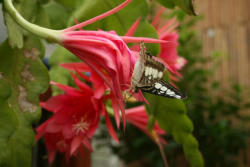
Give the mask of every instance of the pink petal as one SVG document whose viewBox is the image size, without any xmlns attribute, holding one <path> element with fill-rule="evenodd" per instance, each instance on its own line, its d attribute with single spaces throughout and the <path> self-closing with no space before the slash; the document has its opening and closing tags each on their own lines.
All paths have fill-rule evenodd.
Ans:
<svg viewBox="0 0 250 167">
<path fill-rule="evenodd" d="M 87 133 L 88 138 L 92 138 L 98 127 L 99 123 L 99 118 L 100 112 L 103 112 L 99 110 L 103 110 L 103 108 L 100 109 L 98 110 L 100 111 L 96 111 L 95 114 L 94 119 L 93 119 L 89 122 L 91 122 L 91 125 Z"/>
<path fill-rule="evenodd" d="M 77 136 L 75 137 L 74 137 L 71 143 L 70 150 L 70 155 L 73 155 L 80 146 L 82 142 L 82 141 L 81 137 Z"/>
<path fill-rule="evenodd" d="M 148 118 L 149 118 L 147 114 L 144 106 L 140 106 L 132 108 L 126 110 L 126 113 L 127 121 L 141 130 L 145 133 L 150 137 L 151 137 L 153 141 L 155 141 L 154 136 L 152 136 L 151 132 L 149 132 L 147 128 Z M 165 133 L 165 131 L 160 128 L 157 122 L 156 123 L 153 129 L 156 133 L 156 135 L 164 135 Z M 162 139 L 162 140 L 164 144 L 164 139 Z"/>
<path fill-rule="evenodd" d="M 179 78 L 176 77 L 172 75 L 170 75 L 170 80 L 174 81 L 175 82 L 179 81 Z"/>
<path fill-rule="evenodd" d="M 135 42 L 140 43 L 138 42 L 144 41 L 146 43 L 169 43 L 169 41 L 162 40 L 158 39 L 143 37 L 133 37 L 125 36 L 121 36 L 122 40 L 127 43 Z"/>
<path fill-rule="evenodd" d="M 89 66 L 88 66 L 85 64 L 81 62 L 82 63 L 68 63 L 58 64 L 61 66 L 66 69 L 76 71 L 77 70 L 81 72 L 90 72 L 90 70 Z"/>
<path fill-rule="evenodd" d="M 119 104 L 117 102 L 116 98 L 113 96 L 111 96 L 112 103 L 113 113 L 114 111 L 114 115 L 116 122 L 116 124 L 119 130 L 120 127 L 120 119 Z"/>
<path fill-rule="evenodd" d="M 178 57 L 176 61 L 176 65 L 175 65 L 178 70 L 182 69 L 184 65 L 185 66 L 187 62 L 187 60 L 186 59 L 182 57 Z"/>
<path fill-rule="evenodd" d="M 160 17 L 162 14 L 165 8 L 163 7 L 161 7 L 159 11 L 154 18 L 152 22 L 152 25 L 156 27 L 157 28 L 156 26 L 159 24 Z"/>
<path fill-rule="evenodd" d="M 100 85 L 96 85 L 94 91 L 95 89 L 94 93 L 94 97 L 97 99 L 99 99 L 104 95 L 107 88 L 106 87 L 104 84 L 98 84 Z"/>
<path fill-rule="evenodd" d="M 110 119 L 108 113 L 105 113 L 105 120 L 108 131 L 111 137 L 118 143 L 120 143 L 115 131 L 112 124 Z"/>
<path fill-rule="evenodd" d="M 59 96 L 54 96 L 50 98 L 50 99 L 45 102 L 40 102 L 40 106 L 48 111 L 55 112 L 57 111 L 59 107 L 62 102 L 62 101 L 66 101 L 65 96 L 63 95 L 57 95 Z"/>
<path fill-rule="evenodd" d="M 36 136 L 35 140 L 38 141 L 45 133 L 47 125 L 49 121 L 48 119 L 47 121 L 46 121 L 42 124 L 40 125 L 35 129 L 37 133 Z"/>
<path fill-rule="evenodd" d="M 107 55 L 111 53 L 107 52 L 103 51 L 105 50 L 101 50 L 97 48 L 96 49 L 92 48 L 90 48 L 87 44 L 84 48 L 82 45 L 76 45 L 72 46 L 74 49 L 72 52 L 76 54 L 78 57 L 84 61 L 89 65 L 90 59 L 91 57 L 91 61 L 97 63 L 101 66 L 105 69 L 109 68 L 108 69 L 111 71 L 107 71 L 113 74 L 117 71 L 116 67 L 114 65 L 109 57 L 111 56 Z M 77 49 L 81 50 L 81 53 L 78 54 L 78 51 L 76 50 L 75 49 Z M 91 70 L 95 70 L 96 69 L 95 65 L 93 68 L 92 66 L 94 65 L 90 66 L 93 69 Z M 86 53 L 86 56 L 83 55 L 83 53 Z M 72 47 L 70 45 L 66 46 L 68 47 Z M 105 66 L 108 68 L 104 68 Z M 71 50 L 71 48 L 68 49 Z M 103 75 L 102 73 L 101 75 Z"/>
<path fill-rule="evenodd" d="M 80 96 L 82 93 L 78 90 L 69 86 L 58 83 L 51 81 L 50 84 L 53 85 L 57 86 L 59 88 L 65 92 L 66 94 L 74 96 Z"/>
<path fill-rule="evenodd" d="M 174 18 L 167 22 L 168 23 L 164 25 L 158 32 L 160 34 L 164 33 L 164 32 L 168 33 L 179 25 L 176 23 L 173 27 L 172 25 L 176 22 L 176 17 L 174 17 Z M 171 27 L 172 26 L 172 29 Z"/>
<path fill-rule="evenodd" d="M 72 73 L 71 72 L 72 78 L 73 76 L 74 81 L 76 84 L 81 90 L 82 91 L 85 93 L 93 94 L 93 92 L 91 88 L 87 85 L 81 81 Z"/>
<path fill-rule="evenodd" d="M 149 103 L 145 98 L 143 95 L 143 94 L 140 89 L 138 93 L 139 94 L 142 100 L 143 101 L 147 104 L 149 105 Z"/>
<path fill-rule="evenodd" d="M 51 150 L 50 149 L 49 154 L 48 160 L 50 165 L 52 165 L 52 163 L 54 160 L 56 154 L 56 150 Z"/>
<path fill-rule="evenodd" d="M 108 69 L 113 70 L 112 74 L 113 73 L 116 71 L 116 68 L 109 57 L 111 56 L 107 55 L 110 53 L 108 52 L 104 52 L 106 51 L 95 48 L 91 47 L 87 45 L 86 46 L 78 45 L 72 44 L 72 46 L 70 45 L 66 46 L 69 47 L 75 48 L 74 49 L 73 51 L 71 48 L 67 48 L 73 53 L 75 53 L 79 58 L 83 60 L 87 58 L 86 56 L 93 56 L 91 57 L 91 61 L 92 61 L 103 67 L 104 65 L 108 67 Z M 77 54 L 80 50 L 82 52 L 79 54 Z M 79 51 L 75 50 L 75 49 L 79 49 Z M 86 53 L 85 55 L 83 54 L 82 53 Z M 85 63 L 87 63 L 86 60 Z M 88 60 L 89 62 L 89 57 Z"/>
<path fill-rule="evenodd" d="M 78 70 L 77 68 L 76 70 L 75 70 L 78 75 L 83 79 L 89 82 L 92 81 L 89 79 L 91 78 L 83 74 L 79 71 Z"/>
<path fill-rule="evenodd" d="M 133 35 L 135 32 L 138 26 L 140 21 L 140 16 L 133 24 L 129 29 L 125 35 L 126 36 L 133 36 Z"/>
<path fill-rule="evenodd" d="M 72 124 L 68 124 L 66 125 L 65 125 L 61 131 L 62 131 L 63 136 L 65 139 L 69 139 L 73 137 L 76 133 L 72 128 Z M 72 118 L 71 119 L 72 121 Z"/>
<path fill-rule="evenodd" d="M 143 111 L 143 112 L 146 111 L 145 108 L 145 106 L 143 105 L 140 106 L 131 108 L 126 110 L 126 115 L 132 113 L 136 114 L 137 113 Z"/>
<path fill-rule="evenodd" d="M 82 144 L 83 142 L 84 146 L 86 146 L 86 147 L 89 151 L 93 152 L 93 149 L 89 140 L 90 139 L 84 138 L 82 141 Z"/>
<path fill-rule="evenodd" d="M 63 127 L 63 124 L 49 123 L 47 127 L 46 128 L 46 132 L 49 133 L 56 133 L 61 131 Z"/>
</svg>

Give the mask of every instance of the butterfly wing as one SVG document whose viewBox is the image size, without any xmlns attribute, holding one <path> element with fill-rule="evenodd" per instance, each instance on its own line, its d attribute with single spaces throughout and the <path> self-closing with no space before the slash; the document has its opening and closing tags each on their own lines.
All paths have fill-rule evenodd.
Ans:
<svg viewBox="0 0 250 167">
<path fill-rule="evenodd" d="M 174 87 L 169 83 L 163 80 L 158 80 L 160 81 L 157 81 L 153 84 L 151 86 L 137 87 L 142 90 L 141 91 L 149 93 L 160 96 L 171 98 L 181 99 L 185 99 L 187 96 L 181 92 L 176 88 Z"/>
<path fill-rule="evenodd" d="M 153 58 L 149 53 L 145 53 L 147 54 L 143 55 L 144 63 L 144 68 L 145 68 L 139 83 L 138 82 L 138 86 L 150 86 L 156 82 L 162 79 L 163 76 L 165 72 L 165 66 L 161 63 L 153 59 Z"/>
<path fill-rule="evenodd" d="M 139 66 L 135 66 L 132 78 L 132 84 L 135 89 L 134 90 L 136 93 L 138 89 L 140 89 L 144 92 L 146 92 L 160 96 L 162 96 L 170 98 L 183 99 L 187 97 L 177 89 L 170 84 L 163 80 L 162 79 L 166 69 L 164 65 L 160 62 L 154 59 L 152 55 L 149 54 L 151 53 L 146 52 L 146 49 L 143 42 L 142 42 L 140 46 L 140 57 L 137 63 L 141 65 Z"/>
</svg>

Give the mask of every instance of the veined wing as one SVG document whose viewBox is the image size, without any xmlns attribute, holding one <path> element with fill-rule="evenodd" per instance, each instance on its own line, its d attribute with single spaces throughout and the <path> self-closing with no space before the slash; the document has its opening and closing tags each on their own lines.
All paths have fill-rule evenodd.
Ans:
<svg viewBox="0 0 250 167">
<path fill-rule="evenodd" d="M 143 55 L 144 63 L 144 71 L 139 83 L 137 84 L 140 86 L 150 86 L 156 82 L 162 79 L 163 75 L 164 75 L 165 71 L 166 70 L 164 65 L 158 61 L 154 60 L 152 56 L 148 53 L 147 53 Z"/>
</svg>

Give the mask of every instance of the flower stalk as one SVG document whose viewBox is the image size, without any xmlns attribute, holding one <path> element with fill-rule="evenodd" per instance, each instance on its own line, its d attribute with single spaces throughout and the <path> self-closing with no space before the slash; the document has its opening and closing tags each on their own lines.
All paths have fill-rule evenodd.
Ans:
<svg viewBox="0 0 250 167">
<path fill-rule="evenodd" d="M 58 43 L 59 42 L 61 41 L 61 30 L 54 30 L 42 27 L 39 26 L 31 23 L 24 19 L 20 14 L 15 8 L 12 2 L 12 0 L 4 0 L 4 7 L 10 16 L 22 27 L 26 30 L 32 33 L 50 41 L 54 41 Z"/>
</svg>

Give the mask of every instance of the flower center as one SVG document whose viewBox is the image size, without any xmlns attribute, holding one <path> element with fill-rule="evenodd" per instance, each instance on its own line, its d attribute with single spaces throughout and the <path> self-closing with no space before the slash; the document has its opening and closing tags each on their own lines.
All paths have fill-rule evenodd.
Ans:
<svg viewBox="0 0 250 167">
<path fill-rule="evenodd" d="M 79 122 L 75 124 L 74 124 L 72 129 L 76 132 L 76 136 L 77 135 L 81 132 L 84 133 L 87 129 L 88 131 L 89 125 L 89 123 L 85 120 L 86 119 L 82 117 L 80 121 L 81 122 Z"/>
</svg>

